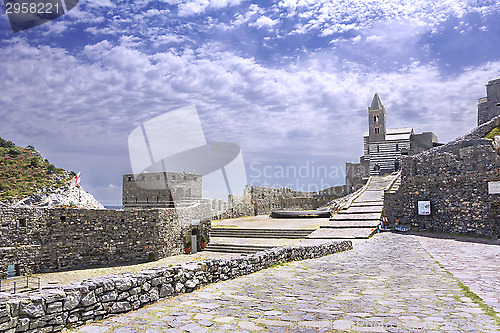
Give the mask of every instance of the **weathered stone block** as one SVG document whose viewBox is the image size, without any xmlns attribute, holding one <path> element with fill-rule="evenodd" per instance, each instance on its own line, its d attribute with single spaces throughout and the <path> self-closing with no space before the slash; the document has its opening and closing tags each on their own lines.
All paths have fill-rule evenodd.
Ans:
<svg viewBox="0 0 500 333">
<path fill-rule="evenodd" d="M 44 308 L 42 303 L 35 303 L 30 300 L 24 300 L 20 303 L 20 307 L 19 314 L 22 315 L 27 316 L 32 318 L 36 318 L 44 316 L 45 314 Z"/>
<path fill-rule="evenodd" d="M 173 294 L 174 289 L 173 288 L 170 284 L 163 284 L 160 290 L 160 294 L 159 294 L 161 298 L 164 298 L 169 296 Z"/>
<path fill-rule="evenodd" d="M 59 301 L 60 302 L 54 302 L 47 305 L 46 313 L 49 314 L 55 313 L 58 312 L 62 312 L 63 308 L 63 303 Z"/>
<path fill-rule="evenodd" d="M 15 328 L 18 323 L 18 318 L 11 318 L 10 320 L 5 322 L 1 324 L 0 325 L 0 332 L 6 331 L 10 329 Z"/>
<path fill-rule="evenodd" d="M 68 292 L 66 296 L 66 300 L 65 300 L 63 308 L 65 311 L 72 310 L 76 308 L 80 302 L 81 298 L 81 296 L 80 292 L 76 291 L 72 291 L 74 292 Z"/>
<path fill-rule="evenodd" d="M 16 332 L 24 332 L 28 330 L 29 329 L 30 319 L 28 318 L 21 318 L 18 323 L 16 327 Z"/>
<path fill-rule="evenodd" d="M 133 287 L 133 283 L 132 279 L 128 278 L 118 278 L 114 280 L 116 287 L 116 288 L 121 291 L 126 291 L 132 288 Z"/>
<path fill-rule="evenodd" d="M 116 291 L 111 291 L 109 292 L 104 294 L 100 296 L 100 301 L 103 302 L 107 302 L 116 300 L 118 297 L 118 292 Z"/>
<path fill-rule="evenodd" d="M 130 311 L 132 308 L 129 302 L 125 302 L 121 301 L 123 302 L 117 302 L 110 308 L 110 312 L 113 313 L 118 313 Z"/>
<path fill-rule="evenodd" d="M 133 288 L 128 291 L 130 295 L 139 295 L 137 294 L 141 293 L 141 287 L 135 287 Z"/>
<path fill-rule="evenodd" d="M 94 304 L 97 303 L 97 299 L 94 292 L 92 291 L 86 295 L 85 294 L 81 300 L 81 302 L 82 306 L 86 307 Z"/>
<path fill-rule="evenodd" d="M 160 276 L 162 277 L 159 277 L 152 279 L 151 285 L 153 286 L 157 286 L 162 284 L 165 283 L 166 279 L 164 276 Z"/>
</svg>

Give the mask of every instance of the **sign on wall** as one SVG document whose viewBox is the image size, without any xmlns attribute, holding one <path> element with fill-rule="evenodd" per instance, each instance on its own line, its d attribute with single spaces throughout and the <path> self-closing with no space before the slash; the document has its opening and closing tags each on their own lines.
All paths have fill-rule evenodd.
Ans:
<svg viewBox="0 0 500 333">
<path fill-rule="evenodd" d="M 491 194 L 500 194 L 500 181 L 491 181 L 493 182 L 488 182 L 488 193 Z"/>
<path fill-rule="evenodd" d="M 418 215 L 431 215 L 431 205 L 430 201 L 418 201 Z"/>
</svg>

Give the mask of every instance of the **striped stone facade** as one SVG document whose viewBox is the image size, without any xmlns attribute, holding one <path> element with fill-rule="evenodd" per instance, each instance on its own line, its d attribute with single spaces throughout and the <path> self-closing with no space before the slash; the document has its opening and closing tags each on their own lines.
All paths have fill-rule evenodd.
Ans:
<svg viewBox="0 0 500 333">
<path fill-rule="evenodd" d="M 369 162 L 371 175 L 378 175 L 394 171 L 399 169 L 401 156 L 402 152 L 409 152 L 411 148 L 411 137 L 413 134 L 413 128 L 395 128 L 386 130 L 385 140 L 377 142 L 370 142 L 368 133 L 365 133 L 364 140 L 364 159 Z"/>
</svg>

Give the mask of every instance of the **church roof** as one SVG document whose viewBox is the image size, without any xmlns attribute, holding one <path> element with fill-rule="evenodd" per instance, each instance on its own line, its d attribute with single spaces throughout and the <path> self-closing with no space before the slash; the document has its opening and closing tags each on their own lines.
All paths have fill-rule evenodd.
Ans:
<svg viewBox="0 0 500 333">
<path fill-rule="evenodd" d="M 413 133 L 413 128 L 409 127 L 404 127 L 402 128 L 391 128 L 386 130 L 386 141 L 403 140 L 408 140 Z M 365 137 L 369 137 L 369 132 L 364 132 L 363 136 Z"/>
<path fill-rule="evenodd" d="M 409 127 L 405 127 L 401 128 L 391 128 L 386 130 L 386 134 L 390 134 L 388 135 L 395 134 L 413 134 L 413 128 Z"/>
<path fill-rule="evenodd" d="M 370 108 L 370 110 L 378 110 L 383 108 L 383 106 L 377 92 L 375 94 L 372 101 Z"/>
</svg>

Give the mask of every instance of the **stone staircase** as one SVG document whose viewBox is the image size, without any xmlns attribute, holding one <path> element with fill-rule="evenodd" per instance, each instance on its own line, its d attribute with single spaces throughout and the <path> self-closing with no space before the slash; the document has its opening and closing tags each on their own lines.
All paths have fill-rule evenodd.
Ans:
<svg viewBox="0 0 500 333">
<path fill-rule="evenodd" d="M 367 238 L 374 234 L 380 222 L 383 206 L 384 193 L 386 190 L 395 191 L 399 188 L 400 180 L 400 172 L 384 176 L 372 176 L 358 196 L 348 203 L 340 210 L 325 224 L 321 225 L 320 229 L 307 236 L 311 238 Z"/>
<path fill-rule="evenodd" d="M 361 239 L 366 239 L 375 233 L 381 217 L 384 195 L 385 191 L 396 191 L 400 184 L 400 173 L 394 173 L 386 176 L 372 176 L 364 187 L 349 199 L 339 211 L 328 220 L 321 219 L 318 225 L 309 229 L 249 228 L 241 228 L 237 227 L 229 228 L 213 228 L 210 232 L 211 241 L 208 245 L 206 251 L 250 254 L 274 247 L 266 244 L 275 243 L 280 239 L 297 239 L 314 241 L 324 239 L 328 240 Z M 250 242 L 245 241 L 246 237 L 255 240 Z"/>
<path fill-rule="evenodd" d="M 250 238 L 267 239 L 304 239 L 316 229 L 286 229 L 238 228 L 213 228 L 210 232 L 210 237 L 213 241 L 207 245 L 206 251 L 233 253 L 242 253 L 249 254 L 268 249 L 274 247 L 267 245 L 241 244 L 234 243 L 234 239 Z M 233 242 L 231 243 L 232 238 Z"/>
</svg>

